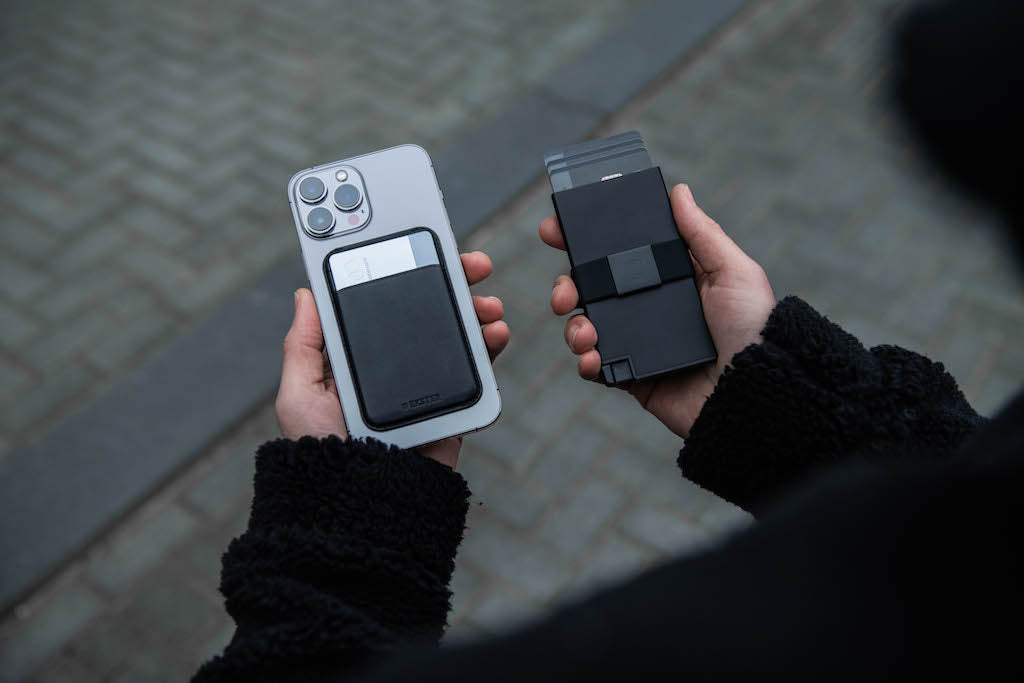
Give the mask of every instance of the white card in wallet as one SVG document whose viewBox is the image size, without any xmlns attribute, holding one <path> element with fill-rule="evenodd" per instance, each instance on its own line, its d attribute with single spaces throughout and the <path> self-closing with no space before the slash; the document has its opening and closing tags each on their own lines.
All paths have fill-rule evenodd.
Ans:
<svg viewBox="0 0 1024 683">
<path fill-rule="evenodd" d="M 440 263 L 431 234 L 426 231 L 418 231 L 409 234 L 332 254 L 328 260 L 336 291 L 362 283 L 430 265 Z"/>
</svg>

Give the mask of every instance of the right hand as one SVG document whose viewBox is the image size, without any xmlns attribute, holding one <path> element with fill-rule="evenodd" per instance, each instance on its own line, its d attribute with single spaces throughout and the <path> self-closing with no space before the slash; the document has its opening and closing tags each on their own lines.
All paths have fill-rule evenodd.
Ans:
<svg viewBox="0 0 1024 683">
<path fill-rule="evenodd" d="M 295 440 L 307 435 L 322 438 L 333 434 L 344 440 L 349 436 L 331 366 L 326 353 L 323 333 L 313 296 L 310 290 L 303 288 L 294 292 L 295 312 L 291 326 L 284 340 L 281 382 L 275 404 L 276 413 L 283 437 Z M 510 339 L 510 328 L 502 320 L 504 313 L 502 301 L 494 297 L 473 296 L 473 306 L 480 324 L 485 345 L 492 361 L 500 354 Z M 472 286 L 482 282 L 493 272 L 491 259 L 483 252 L 471 252 L 460 256 L 467 283 Z M 420 453 L 450 467 L 455 468 L 461 444 L 461 437 L 455 437 L 419 447 Z"/>
<path fill-rule="evenodd" d="M 674 187 L 669 198 L 678 231 L 689 247 L 694 263 L 695 279 L 709 329 L 718 353 L 717 362 L 677 373 L 632 383 L 626 388 L 640 404 L 675 433 L 685 438 L 722 373 L 734 355 L 748 345 L 761 342 L 760 333 L 776 303 L 770 284 L 762 268 L 733 242 L 716 222 L 707 216 L 696 204 L 688 186 L 681 184 Z M 585 379 L 595 379 L 600 372 L 601 358 L 596 346 L 598 340 L 596 328 L 583 314 L 576 314 L 568 320 L 564 329 L 564 337 L 571 351 L 578 356 L 578 373 Z M 560 275 L 556 280 L 551 296 L 551 307 L 556 315 L 565 315 L 579 307 L 579 295 L 569 275 Z M 564 239 L 556 217 L 551 215 L 540 223 L 540 237 L 547 245 L 565 250 Z"/>
</svg>

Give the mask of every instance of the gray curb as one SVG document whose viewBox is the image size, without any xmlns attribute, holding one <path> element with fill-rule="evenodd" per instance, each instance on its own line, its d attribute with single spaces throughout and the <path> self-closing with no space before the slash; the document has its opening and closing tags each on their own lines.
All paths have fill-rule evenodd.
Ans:
<svg viewBox="0 0 1024 683">
<path fill-rule="evenodd" d="M 306 281 L 297 257 L 275 267 L 161 353 L 147 361 L 35 442 L 9 455 L 0 466 L 0 605 L 8 606 L 41 582 L 222 433 L 275 392 L 279 372 L 281 333 L 288 326 L 292 307 L 291 292 Z M 453 225 L 459 238 L 469 234 L 541 172 L 541 154 L 548 148 L 580 140 L 746 4 L 750 0 L 657 0 L 632 13 L 629 20 L 532 91 L 515 100 L 497 118 L 480 126 L 433 159 Z"/>
</svg>

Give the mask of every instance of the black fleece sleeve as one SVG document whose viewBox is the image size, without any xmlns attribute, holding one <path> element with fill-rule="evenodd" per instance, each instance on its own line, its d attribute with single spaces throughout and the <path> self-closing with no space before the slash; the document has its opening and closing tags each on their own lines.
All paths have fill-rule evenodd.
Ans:
<svg viewBox="0 0 1024 683">
<path fill-rule="evenodd" d="M 231 543 L 223 559 L 221 586 L 227 609 L 238 625 L 234 638 L 222 654 L 206 664 L 196 675 L 195 681 L 248 680 L 320 680 L 321 675 L 332 679 L 363 664 L 371 653 L 413 641 L 436 642 L 443 633 L 450 604 L 449 583 L 468 508 L 469 491 L 463 478 L 451 469 L 411 451 L 390 447 L 374 440 L 361 441 L 305 437 L 296 442 L 282 439 L 263 444 L 256 456 L 255 494 L 247 531 Z"/>
<path fill-rule="evenodd" d="M 677 461 L 685 477 L 751 512 L 815 471 L 855 457 L 877 464 L 897 458 L 946 459 L 984 421 L 970 406 L 943 365 L 896 346 L 879 346 L 869 349 L 800 299 L 790 295 L 776 306 L 762 333 L 764 341 L 737 353 L 698 417 Z"/>
</svg>

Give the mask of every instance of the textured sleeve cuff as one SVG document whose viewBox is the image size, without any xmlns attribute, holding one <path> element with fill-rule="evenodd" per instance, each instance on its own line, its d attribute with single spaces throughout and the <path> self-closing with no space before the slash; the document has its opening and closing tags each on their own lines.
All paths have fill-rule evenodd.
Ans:
<svg viewBox="0 0 1024 683">
<path fill-rule="evenodd" d="M 258 629 L 274 633 L 284 652 L 303 652 L 302 633 L 315 626 L 320 634 L 319 648 L 387 648 L 415 638 L 440 638 L 452 597 L 447 587 L 453 571 L 455 554 L 463 534 L 469 494 L 465 480 L 451 469 L 417 453 L 373 441 L 303 438 L 297 441 L 277 440 L 264 444 L 257 453 L 254 500 L 247 531 L 232 542 L 224 558 L 221 585 L 228 610 L 249 642 L 256 641 L 250 634 Z"/>
<path fill-rule="evenodd" d="M 448 467 L 412 451 L 386 445 L 374 439 L 360 440 L 304 437 L 295 442 L 283 439 L 267 442 L 257 451 L 253 501 L 249 530 L 288 527 L 315 529 L 325 534 L 356 540 L 374 548 L 399 550 L 409 554 L 446 583 L 454 567 L 454 556 L 462 537 L 470 492 L 463 477 Z"/>
<path fill-rule="evenodd" d="M 775 307 L 762 334 L 764 341 L 736 354 L 699 416 L 677 461 L 686 477 L 749 511 L 816 469 L 836 463 L 851 454 L 878 460 L 911 453 L 925 457 L 946 457 L 981 422 L 941 364 L 899 347 L 881 346 L 868 351 L 856 339 L 796 297 L 787 297 Z"/>
</svg>

